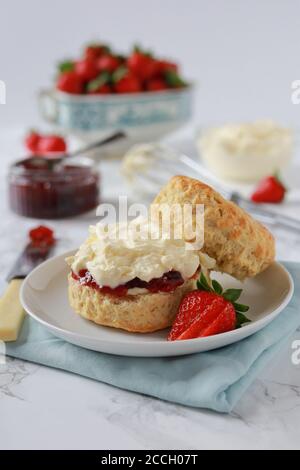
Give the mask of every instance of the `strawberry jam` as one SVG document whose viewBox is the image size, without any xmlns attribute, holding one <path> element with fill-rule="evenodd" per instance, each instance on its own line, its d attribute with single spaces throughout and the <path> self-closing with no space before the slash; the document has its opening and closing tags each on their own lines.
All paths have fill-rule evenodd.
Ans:
<svg viewBox="0 0 300 470">
<path fill-rule="evenodd" d="M 41 163 L 32 165 L 31 159 L 19 161 L 11 167 L 9 177 L 9 201 L 12 211 L 23 216 L 42 219 L 55 219 L 74 216 L 87 212 L 97 207 L 99 203 L 99 176 L 92 163 L 89 159 L 76 157 L 76 164 L 67 163 L 68 157 L 66 157 L 66 162 L 57 169 L 50 169 L 43 158 L 35 159 Z"/>
<path fill-rule="evenodd" d="M 150 293 L 165 292 L 172 292 L 184 283 L 184 280 L 178 271 L 169 271 L 159 278 L 155 278 L 148 282 L 142 280 L 136 277 L 125 284 L 117 286 L 116 288 L 111 288 L 107 286 L 99 286 L 94 279 L 89 271 L 85 270 L 81 270 L 78 275 L 72 272 L 73 279 L 77 280 L 81 285 L 93 288 L 104 294 L 115 295 L 113 296 L 122 297 L 127 295 L 129 289 L 138 288 L 147 289 Z"/>
<path fill-rule="evenodd" d="M 32 247 L 33 246 L 40 248 L 47 247 L 45 248 L 50 247 L 54 245 L 56 241 L 55 239 L 53 230 L 48 227 L 44 226 L 39 226 L 29 231 L 29 236 Z"/>
</svg>

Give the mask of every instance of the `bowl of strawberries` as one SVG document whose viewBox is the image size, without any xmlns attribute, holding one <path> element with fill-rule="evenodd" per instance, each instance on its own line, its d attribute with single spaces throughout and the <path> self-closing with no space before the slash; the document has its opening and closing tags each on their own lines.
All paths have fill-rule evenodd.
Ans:
<svg viewBox="0 0 300 470">
<path fill-rule="evenodd" d="M 158 139 L 182 126 L 190 119 L 192 112 L 193 86 L 183 79 L 177 64 L 161 58 L 136 46 L 132 49 L 128 55 L 119 55 L 105 44 L 92 44 L 85 47 L 81 56 L 76 60 L 66 60 L 59 64 L 55 84 L 52 89 L 40 91 L 40 107 L 42 114 L 46 120 L 52 122 L 59 130 L 73 135 L 85 141 L 91 141 L 98 138 L 103 134 L 116 129 L 125 130 L 129 136 L 130 144 L 141 141 Z"/>
</svg>

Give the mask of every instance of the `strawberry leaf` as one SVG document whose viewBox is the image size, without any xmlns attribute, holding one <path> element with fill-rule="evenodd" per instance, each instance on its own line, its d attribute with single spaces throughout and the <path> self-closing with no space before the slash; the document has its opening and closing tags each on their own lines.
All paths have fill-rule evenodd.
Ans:
<svg viewBox="0 0 300 470">
<path fill-rule="evenodd" d="M 208 283 L 208 282 L 204 274 L 201 271 L 200 280 L 197 281 L 197 288 L 201 290 L 204 290 L 208 292 L 211 292 L 212 290 Z"/>
<path fill-rule="evenodd" d="M 89 48 L 93 48 L 95 49 L 99 48 L 102 49 L 103 53 L 107 54 L 111 52 L 111 47 L 109 45 L 100 43 L 101 42 L 92 42 L 85 45 L 85 49 Z"/>
<path fill-rule="evenodd" d="M 252 322 L 245 316 L 245 315 L 239 312 L 236 313 L 237 322 L 236 329 L 241 328 L 244 324 Z"/>
<path fill-rule="evenodd" d="M 58 66 L 59 73 L 69 72 L 74 70 L 74 62 L 70 60 L 66 60 L 66 61 L 59 63 Z"/>
<path fill-rule="evenodd" d="M 172 70 L 166 70 L 164 75 L 165 77 L 166 82 L 170 87 L 175 88 L 187 86 L 187 83 L 180 77 L 176 71 Z"/>
<path fill-rule="evenodd" d="M 116 69 L 112 75 L 112 82 L 115 83 L 119 82 L 128 72 L 128 71 L 127 67 L 122 65 Z"/>
<path fill-rule="evenodd" d="M 140 45 L 136 43 L 134 44 L 132 49 L 134 53 L 142 53 L 142 49 Z"/>
<path fill-rule="evenodd" d="M 216 293 L 219 295 L 222 295 L 223 291 L 223 289 L 221 285 L 215 280 L 212 280 L 212 285 L 215 292 Z"/>
<path fill-rule="evenodd" d="M 89 82 L 87 86 L 87 91 L 92 92 L 96 91 L 97 90 L 102 86 L 108 83 L 110 79 L 110 74 L 107 72 L 102 72 L 97 78 Z"/>
<path fill-rule="evenodd" d="M 249 310 L 249 306 L 243 305 L 244 304 L 239 304 L 234 302 L 233 305 L 237 313 L 238 312 L 247 312 Z"/>
<path fill-rule="evenodd" d="M 225 299 L 231 302 L 234 302 L 238 300 L 242 292 L 242 289 L 228 289 L 224 292 L 223 296 Z"/>
</svg>

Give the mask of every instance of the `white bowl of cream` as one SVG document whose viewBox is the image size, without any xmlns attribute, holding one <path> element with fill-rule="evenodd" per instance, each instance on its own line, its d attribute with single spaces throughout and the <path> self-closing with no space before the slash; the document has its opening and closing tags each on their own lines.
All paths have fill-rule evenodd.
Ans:
<svg viewBox="0 0 300 470">
<path fill-rule="evenodd" d="M 250 182 L 255 182 L 267 176 L 283 170 L 290 162 L 292 157 L 294 140 L 292 131 L 277 124 L 269 120 L 264 120 L 251 123 L 229 124 L 219 127 L 212 128 L 202 133 L 197 137 L 197 145 L 199 153 L 203 161 L 210 170 L 217 176 L 223 179 L 235 181 Z"/>
</svg>

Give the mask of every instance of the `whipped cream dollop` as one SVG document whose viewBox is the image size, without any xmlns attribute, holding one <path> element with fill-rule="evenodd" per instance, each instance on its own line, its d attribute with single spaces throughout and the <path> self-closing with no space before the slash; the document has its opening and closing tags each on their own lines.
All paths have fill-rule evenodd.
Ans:
<svg viewBox="0 0 300 470">
<path fill-rule="evenodd" d="M 159 278 L 167 272 L 174 270 L 180 272 L 184 280 L 191 278 L 199 267 L 199 263 L 204 264 L 207 269 L 212 269 L 215 262 L 206 255 L 197 251 L 188 249 L 187 243 L 180 239 L 170 239 L 165 235 L 160 233 L 145 220 L 137 219 L 128 223 L 124 223 L 108 225 L 99 224 L 90 227 L 88 239 L 82 245 L 74 257 L 70 257 L 67 261 L 75 275 L 85 268 L 89 271 L 99 286 L 108 286 L 113 288 L 126 283 L 136 277 L 144 281 L 148 282 L 155 278 Z"/>
<path fill-rule="evenodd" d="M 290 129 L 285 128 L 270 120 L 260 120 L 250 123 L 229 124 L 219 127 L 210 129 L 202 134 L 198 139 L 197 143 L 201 156 L 211 170 L 219 176 L 229 179 L 247 181 L 255 181 L 265 176 L 267 176 L 285 167 L 291 159 L 293 147 L 293 135 Z"/>
</svg>

